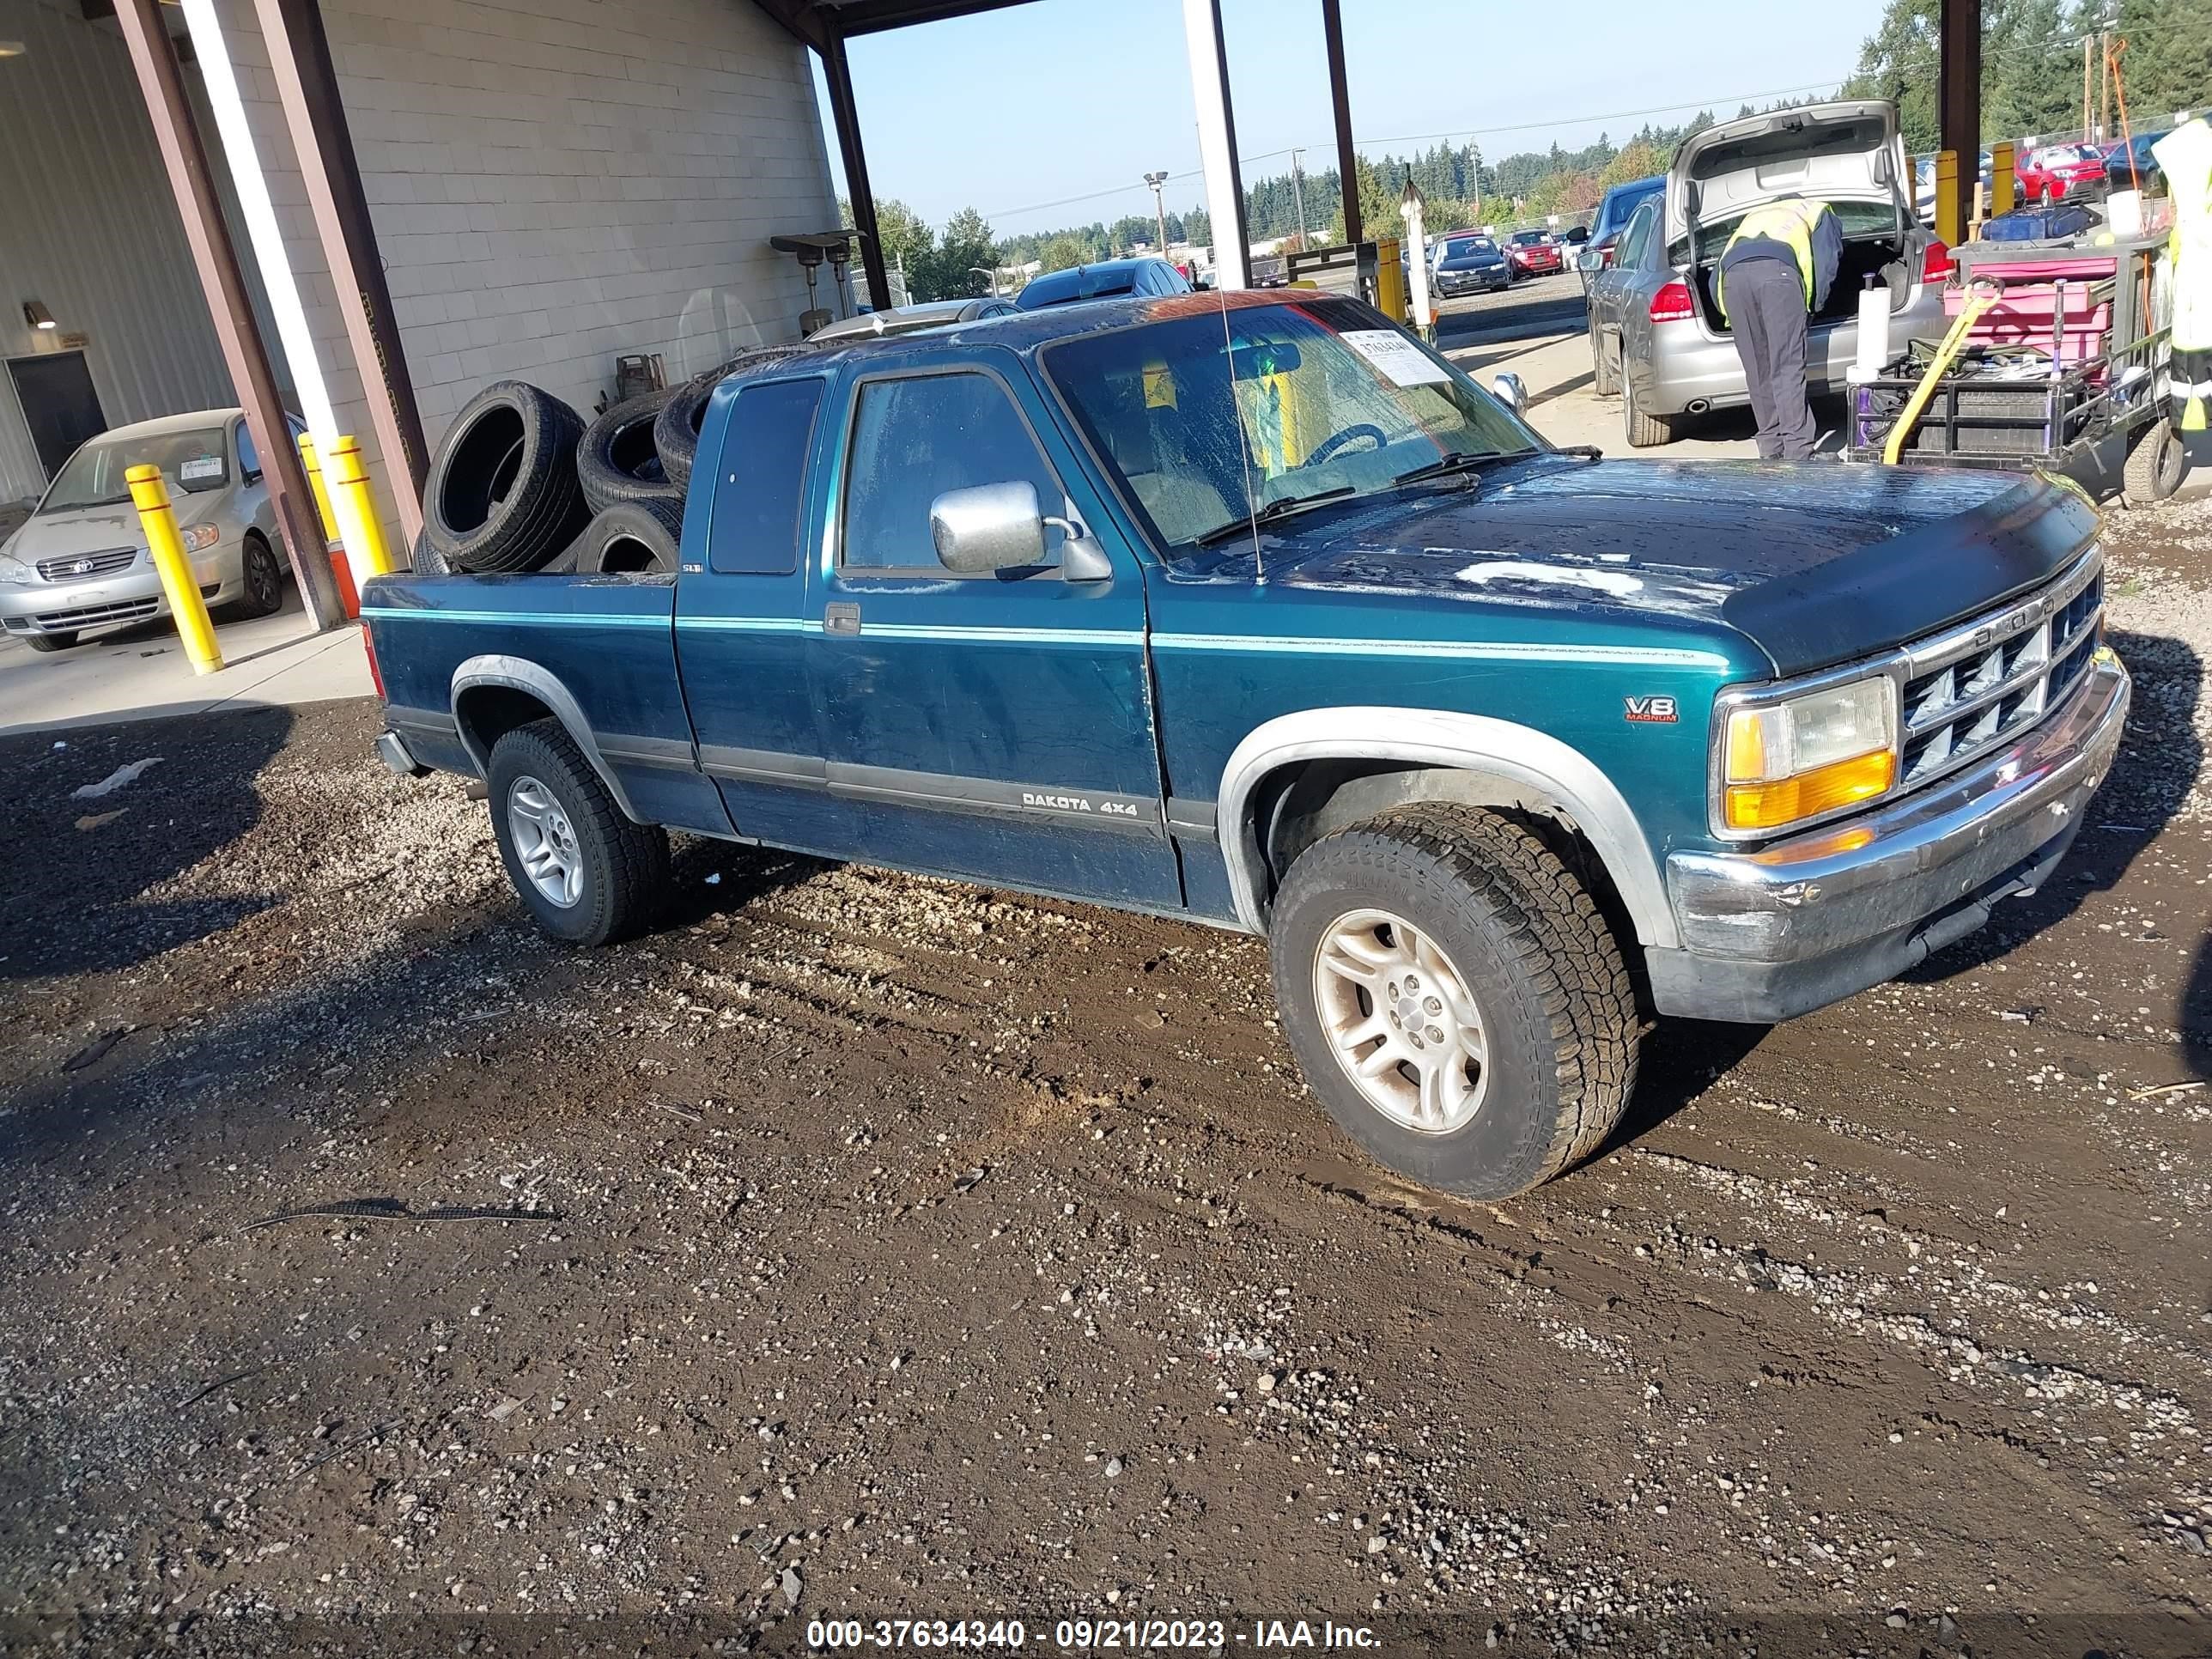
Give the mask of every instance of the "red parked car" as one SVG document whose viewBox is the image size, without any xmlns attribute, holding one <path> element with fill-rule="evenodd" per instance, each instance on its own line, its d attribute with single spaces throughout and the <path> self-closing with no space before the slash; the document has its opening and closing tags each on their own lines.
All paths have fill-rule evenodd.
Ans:
<svg viewBox="0 0 2212 1659">
<path fill-rule="evenodd" d="M 2016 184 L 2022 201 L 2031 205 L 2094 197 L 2103 192 L 2107 183 L 2104 155 L 2095 148 L 2085 145 L 2057 145 L 2031 151 L 2015 169 Z"/>
<path fill-rule="evenodd" d="M 1528 230 L 1513 233 L 1504 247 L 1509 264 L 1515 278 L 1546 274 L 1555 274 L 1565 269 L 1562 249 L 1547 231 Z"/>
</svg>

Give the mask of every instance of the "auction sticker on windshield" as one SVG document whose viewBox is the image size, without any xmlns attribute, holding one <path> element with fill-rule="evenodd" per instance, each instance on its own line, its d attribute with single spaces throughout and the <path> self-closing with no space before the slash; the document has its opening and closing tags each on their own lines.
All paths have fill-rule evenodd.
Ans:
<svg viewBox="0 0 2212 1659">
<path fill-rule="evenodd" d="M 1449 383 L 1449 371 L 1425 355 L 1413 341 L 1393 330 L 1353 330 L 1343 331 L 1339 337 L 1398 386 Z"/>
<path fill-rule="evenodd" d="M 224 471 L 224 463 L 221 456 L 202 456 L 185 460 L 180 467 L 179 474 L 180 481 L 187 483 L 220 478 Z"/>
</svg>

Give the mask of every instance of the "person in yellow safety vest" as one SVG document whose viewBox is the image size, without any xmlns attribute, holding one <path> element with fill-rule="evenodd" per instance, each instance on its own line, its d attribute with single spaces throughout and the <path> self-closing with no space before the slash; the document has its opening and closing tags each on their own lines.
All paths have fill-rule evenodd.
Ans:
<svg viewBox="0 0 2212 1659">
<path fill-rule="evenodd" d="M 2203 432 L 2208 427 L 2208 399 L 2212 399 L 2212 128 L 2200 117 L 2176 129 L 2150 148 L 2166 180 L 2176 217 L 2167 246 L 2172 296 L 2171 392 L 2182 432 Z"/>
<path fill-rule="evenodd" d="M 1809 459 L 1817 434 L 1808 400 L 1806 358 L 1809 318 L 1825 304 L 1839 266 L 1843 241 L 1838 216 L 1826 204 L 1790 196 L 1753 208 L 1745 215 L 1725 246 L 1714 280 L 1715 300 L 1735 343 L 1758 425 L 1758 452 L 1762 459 Z"/>
</svg>

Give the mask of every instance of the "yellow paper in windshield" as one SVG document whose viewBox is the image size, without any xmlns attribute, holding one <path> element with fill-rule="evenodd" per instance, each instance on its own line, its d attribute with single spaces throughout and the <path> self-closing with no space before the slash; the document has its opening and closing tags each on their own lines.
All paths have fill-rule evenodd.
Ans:
<svg viewBox="0 0 2212 1659">
<path fill-rule="evenodd" d="M 1145 404 L 1147 409 L 1177 408 L 1176 389 L 1172 372 L 1164 361 L 1146 364 L 1143 370 Z"/>
</svg>

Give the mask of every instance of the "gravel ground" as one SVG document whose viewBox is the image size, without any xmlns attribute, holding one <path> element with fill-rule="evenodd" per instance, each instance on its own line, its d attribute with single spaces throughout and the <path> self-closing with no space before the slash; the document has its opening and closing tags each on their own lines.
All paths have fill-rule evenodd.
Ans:
<svg viewBox="0 0 2212 1659">
<path fill-rule="evenodd" d="M 2211 505 L 2115 517 L 2112 628 L 2139 682 L 2129 745 L 2059 882 L 1911 978 L 1777 1030 L 1670 1025 L 1652 1037 L 1630 1124 L 1590 1165 L 1510 1206 L 1439 1201 L 1364 1165 L 1303 1091 L 1273 1021 L 1262 946 L 1198 928 L 700 842 L 680 850 L 676 915 L 657 937 L 589 956 L 542 942 L 505 890 L 482 809 L 453 779 L 403 784 L 369 761 L 370 705 L 249 712 L 0 742 L 9 843 L 0 974 L 0 1650 L 720 1653 L 792 1650 L 817 1618 L 1019 1618 L 1039 1648 L 1067 1620 L 1224 1620 L 1225 1648 L 1261 1649 L 1265 1618 L 1365 1626 L 1386 1651 L 2176 1655 L 2212 1650 L 2211 958 Z M 71 793 L 148 757 L 159 763 L 97 799 Z"/>
</svg>

